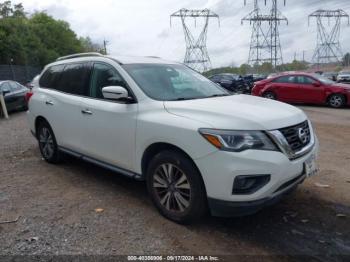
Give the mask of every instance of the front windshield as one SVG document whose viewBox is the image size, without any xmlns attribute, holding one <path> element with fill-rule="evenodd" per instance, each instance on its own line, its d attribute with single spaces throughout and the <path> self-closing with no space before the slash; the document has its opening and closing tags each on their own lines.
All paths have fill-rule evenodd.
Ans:
<svg viewBox="0 0 350 262">
<path fill-rule="evenodd" d="M 324 84 L 334 84 L 335 82 L 321 75 L 317 74 L 313 74 L 314 79 L 315 78 Z"/>
<path fill-rule="evenodd" d="M 204 98 L 229 95 L 228 92 L 195 71 L 183 65 L 171 64 L 127 64 L 122 66 L 135 81 L 144 92 L 148 96 L 156 100 L 164 101 L 183 100 Z"/>
</svg>

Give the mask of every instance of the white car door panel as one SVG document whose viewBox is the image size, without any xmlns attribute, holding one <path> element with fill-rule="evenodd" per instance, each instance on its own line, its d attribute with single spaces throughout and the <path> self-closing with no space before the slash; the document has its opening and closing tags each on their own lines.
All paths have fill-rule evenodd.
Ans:
<svg viewBox="0 0 350 262">
<path fill-rule="evenodd" d="M 137 104 L 128 104 L 118 103 L 95 99 L 84 98 L 81 110 L 89 113 L 83 114 L 83 143 L 88 150 L 87 155 L 96 159 L 128 170 L 132 170 L 133 166 L 135 146 L 135 134 L 137 118 L 138 106 Z"/>
</svg>

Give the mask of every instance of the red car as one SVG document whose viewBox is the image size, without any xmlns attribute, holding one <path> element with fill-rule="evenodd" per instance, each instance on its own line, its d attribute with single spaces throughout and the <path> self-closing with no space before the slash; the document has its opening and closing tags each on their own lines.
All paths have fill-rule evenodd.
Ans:
<svg viewBox="0 0 350 262">
<path fill-rule="evenodd" d="M 295 72 L 293 73 L 284 73 L 255 83 L 252 91 L 252 95 L 273 99 L 285 102 L 296 103 L 325 104 L 335 108 L 343 107 L 350 104 L 350 85 L 337 83 L 330 80 L 329 79 L 317 74 L 312 74 L 300 72 Z"/>
</svg>

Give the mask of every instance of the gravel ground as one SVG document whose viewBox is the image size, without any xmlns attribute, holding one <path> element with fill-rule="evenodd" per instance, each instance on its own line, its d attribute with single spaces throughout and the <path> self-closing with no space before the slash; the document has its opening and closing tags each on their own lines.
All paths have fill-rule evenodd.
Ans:
<svg viewBox="0 0 350 262">
<path fill-rule="evenodd" d="M 248 217 L 227 219 L 206 217 L 199 223 L 188 226 L 178 225 L 161 217 L 148 199 L 145 184 L 141 182 L 137 182 L 93 165 L 69 157 L 60 165 L 51 165 L 42 160 L 35 140 L 29 132 L 24 112 L 10 114 L 11 120 L 0 120 L 0 257 L 6 255 L 133 255 L 137 254 L 216 255 L 233 255 L 240 260 L 249 260 L 253 258 L 263 258 L 267 260 L 290 260 L 301 259 L 307 256 L 317 261 L 344 260 L 350 257 L 350 118 L 350 109 L 337 110 L 321 107 L 302 106 L 302 108 L 310 117 L 316 129 L 320 142 L 319 174 L 305 181 L 297 191 L 274 206 Z M 15 222 L 3 223 L 1 222 L 19 219 Z"/>
</svg>

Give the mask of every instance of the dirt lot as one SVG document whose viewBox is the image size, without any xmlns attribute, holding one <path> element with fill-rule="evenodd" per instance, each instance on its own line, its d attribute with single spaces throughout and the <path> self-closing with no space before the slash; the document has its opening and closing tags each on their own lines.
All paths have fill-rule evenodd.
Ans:
<svg viewBox="0 0 350 262">
<path fill-rule="evenodd" d="M 350 256 L 350 109 L 336 110 L 312 106 L 303 108 L 312 120 L 320 140 L 321 148 L 319 161 L 320 173 L 302 184 L 297 191 L 278 204 L 250 217 L 229 219 L 208 217 L 196 225 L 183 226 L 170 222 L 159 215 L 148 198 L 144 183 L 134 181 L 109 171 L 72 158 L 67 158 L 63 164 L 56 166 L 48 164 L 41 159 L 36 142 L 29 132 L 27 126 L 25 112 L 10 114 L 11 120 L 0 120 L 0 255 L 55 254 L 113 255 L 129 254 L 150 254 L 235 255 L 222 258 L 230 260 L 248 260 L 262 257 L 267 260 L 287 260 L 302 259 L 306 255 L 317 261 L 344 260 Z M 2 222 L 19 218 L 17 222 L 7 223 Z M 104 212 L 96 213 L 95 208 L 101 208 Z M 320 188 L 320 184 L 330 186 Z"/>
</svg>

